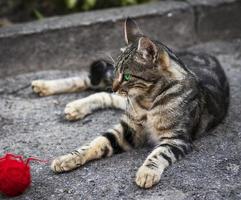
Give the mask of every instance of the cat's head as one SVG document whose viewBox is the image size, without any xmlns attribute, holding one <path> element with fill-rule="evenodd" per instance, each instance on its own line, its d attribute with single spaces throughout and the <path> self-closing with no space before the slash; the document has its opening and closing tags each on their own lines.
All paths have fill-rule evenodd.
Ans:
<svg viewBox="0 0 241 200">
<path fill-rule="evenodd" d="M 150 89 L 155 82 L 160 79 L 161 73 L 164 69 L 169 67 L 170 63 L 170 59 L 167 52 L 161 48 L 153 41 L 146 36 L 143 35 L 139 28 L 134 20 L 128 18 L 125 22 L 124 28 L 125 40 L 127 46 L 123 50 L 123 51 L 119 56 L 116 63 L 115 70 L 116 68 L 113 84 L 113 91 L 118 93 L 122 95 L 127 95 L 131 97 L 139 95 L 145 95 Z"/>
</svg>

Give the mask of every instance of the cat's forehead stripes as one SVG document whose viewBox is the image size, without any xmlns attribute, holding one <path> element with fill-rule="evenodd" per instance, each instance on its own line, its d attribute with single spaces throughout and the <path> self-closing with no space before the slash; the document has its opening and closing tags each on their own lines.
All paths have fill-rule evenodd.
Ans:
<svg viewBox="0 0 241 200">
<path fill-rule="evenodd" d="M 124 70 L 125 64 L 130 60 L 128 59 L 132 56 L 136 49 L 133 45 L 130 46 L 126 48 L 126 49 L 118 58 L 116 66 L 116 70 L 120 71 L 118 72 L 123 72 Z"/>
<path fill-rule="evenodd" d="M 118 71 L 123 72 L 126 64 L 130 59 L 129 58 L 136 52 L 137 48 L 136 44 L 135 43 L 126 47 L 124 52 L 118 57 L 116 66 L 116 70 L 120 70 Z M 185 70 L 188 71 L 188 70 L 184 63 L 174 54 L 172 50 L 162 43 L 157 41 L 155 41 L 156 45 L 161 49 L 162 49 L 167 52 L 170 58 L 178 64 Z"/>
</svg>

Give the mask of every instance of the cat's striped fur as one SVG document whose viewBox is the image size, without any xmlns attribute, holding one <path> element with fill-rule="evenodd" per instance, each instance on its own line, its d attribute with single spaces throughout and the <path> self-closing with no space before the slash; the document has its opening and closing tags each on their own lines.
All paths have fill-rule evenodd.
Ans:
<svg viewBox="0 0 241 200">
<path fill-rule="evenodd" d="M 207 131 L 215 126 L 225 117 L 229 102 L 229 86 L 225 75 L 219 63 L 214 57 L 203 54 L 181 53 L 176 55 L 171 50 L 161 43 L 150 39 L 142 34 L 133 20 L 128 19 L 125 24 L 125 38 L 127 46 L 118 58 L 114 68 L 104 61 L 100 61 L 93 64 L 90 71 L 90 76 L 83 79 L 63 79 L 56 82 L 36 81 L 32 83 L 34 92 L 40 92 L 40 95 L 46 95 L 55 93 L 80 90 L 90 88 L 101 88 L 110 86 L 113 81 L 113 89 L 117 94 L 103 92 L 90 95 L 89 97 L 72 102 L 66 106 L 65 110 L 66 118 L 70 120 L 74 120 L 82 118 L 96 109 L 111 107 L 127 110 L 126 111 L 119 123 L 91 142 L 68 154 L 57 158 L 53 161 L 51 167 L 53 171 L 58 172 L 68 171 L 76 168 L 91 160 L 106 157 L 135 148 L 149 141 L 154 145 L 154 148 L 137 172 L 135 181 L 137 185 L 144 188 L 148 188 L 159 182 L 161 175 L 165 168 L 185 156 L 192 148 L 192 141 L 199 135 Z M 49 93 L 41 93 L 41 84 L 46 86 L 44 90 L 49 89 Z M 62 86 L 57 88 L 54 83 Z"/>
</svg>

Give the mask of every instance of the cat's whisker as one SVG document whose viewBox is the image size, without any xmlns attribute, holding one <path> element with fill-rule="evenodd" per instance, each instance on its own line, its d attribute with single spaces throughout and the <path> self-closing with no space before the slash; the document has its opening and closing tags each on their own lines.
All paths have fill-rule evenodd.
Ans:
<svg viewBox="0 0 241 200">
<path fill-rule="evenodd" d="M 129 98 L 127 95 L 126 100 L 127 103 L 126 104 L 125 114 L 127 117 L 128 122 L 130 123 L 131 115 L 131 109 L 133 108 L 130 109 L 131 106 L 129 102 Z"/>
<path fill-rule="evenodd" d="M 110 61 L 111 60 L 113 65 L 115 66 L 116 62 L 115 61 L 111 55 L 110 53 L 106 53 L 106 55 L 109 59 L 110 57 Z"/>
<path fill-rule="evenodd" d="M 136 115 L 137 113 L 133 105 L 132 101 L 129 96 L 127 96 L 128 102 L 135 113 Z"/>
</svg>

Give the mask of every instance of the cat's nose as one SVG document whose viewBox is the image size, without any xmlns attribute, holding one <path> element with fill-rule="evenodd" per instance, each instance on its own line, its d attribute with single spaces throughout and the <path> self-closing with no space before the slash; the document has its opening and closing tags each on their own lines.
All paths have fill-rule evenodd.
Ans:
<svg viewBox="0 0 241 200">
<path fill-rule="evenodd" d="M 116 78 L 113 82 L 112 87 L 113 92 L 115 92 L 119 89 L 120 85 L 120 83 Z"/>
<path fill-rule="evenodd" d="M 115 78 L 114 79 L 112 86 L 113 93 L 114 92 L 116 92 L 119 88 L 121 84 L 123 75 L 122 73 L 118 73 L 117 77 Z"/>
</svg>

